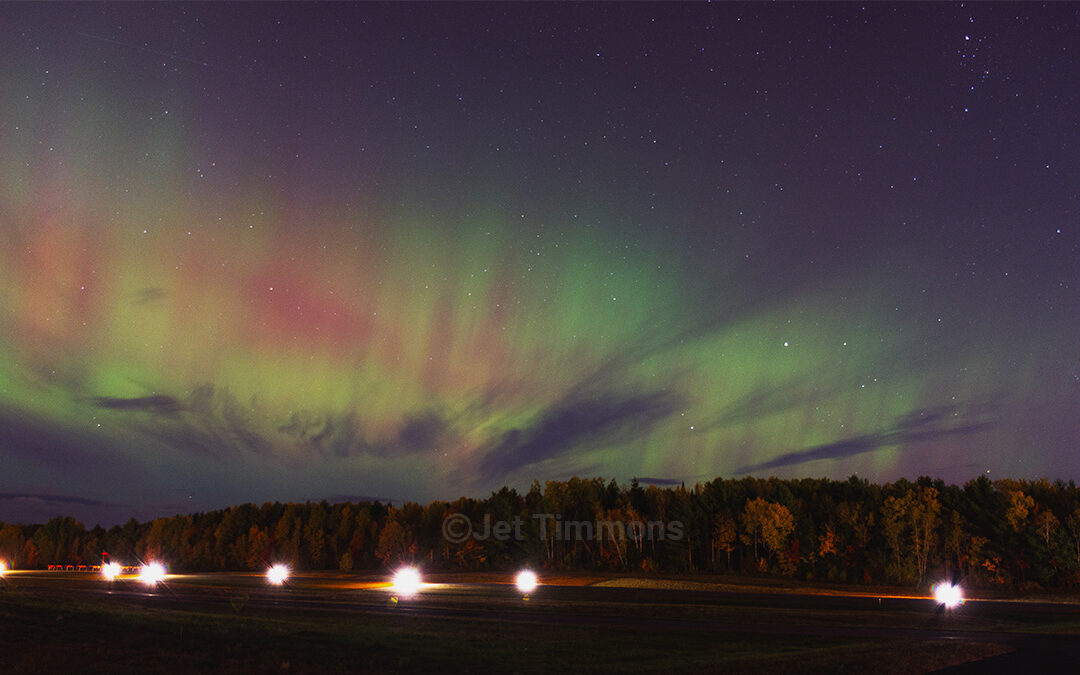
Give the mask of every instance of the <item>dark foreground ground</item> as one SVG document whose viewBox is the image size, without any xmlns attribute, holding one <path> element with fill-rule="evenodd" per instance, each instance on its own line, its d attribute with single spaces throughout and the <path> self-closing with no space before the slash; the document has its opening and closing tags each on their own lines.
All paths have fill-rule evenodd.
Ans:
<svg viewBox="0 0 1080 675">
<path fill-rule="evenodd" d="M 0 578 L 0 667 L 9 672 L 430 672 L 844 672 L 926 672 L 958 665 L 960 671 L 1071 671 L 1080 628 L 1080 604 L 996 600 L 970 601 L 957 610 L 943 611 L 930 599 L 913 597 L 832 595 L 801 591 L 684 590 L 586 585 L 590 580 L 553 580 L 577 585 L 543 585 L 527 599 L 500 578 L 444 577 L 413 597 L 395 599 L 391 590 L 371 579 L 340 575 L 313 575 L 292 579 L 284 588 L 268 587 L 259 575 L 178 575 L 151 589 L 130 578 L 108 583 L 89 574 L 15 572 Z"/>
</svg>

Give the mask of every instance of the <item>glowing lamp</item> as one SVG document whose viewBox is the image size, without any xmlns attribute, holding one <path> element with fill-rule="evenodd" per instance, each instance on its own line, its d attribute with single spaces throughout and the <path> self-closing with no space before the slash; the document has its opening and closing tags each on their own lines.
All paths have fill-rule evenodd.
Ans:
<svg viewBox="0 0 1080 675">
<path fill-rule="evenodd" d="M 960 588 L 948 583 L 941 583 L 934 587 L 934 596 L 937 602 L 943 605 L 948 609 L 952 609 L 961 605 L 964 601 Z"/>
<path fill-rule="evenodd" d="M 268 582 L 274 585 L 283 585 L 288 578 L 290 570 L 286 565 L 279 564 L 273 566 L 267 571 L 266 576 Z"/>
<path fill-rule="evenodd" d="M 166 575 L 165 569 L 163 565 L 155 562 L 144 565 L 140 568 L 139 580 L 148 585 L 153 585 L 163 581 Z"/>
<path fill-rule="evenodd" d="M 536 574 L 530 570 L 523 570 L 517 574 L 515 582 L 517 589 L 522 593 L 527 595 L 533 592 L 538 587 L 538 579 Z"/>
<path fill-rule="evenodd" d="M 420 573 L 416 568 L 410 567 L 405 567 L 396 571 L 393 577 L 392 584 L 392 589 L 399 595 L 406 597 L 416 594 L 419 590 L 422 583 Z"/>
<path fill-rule="evenodd" d="M 122 572 L 122 567 L 119 563 L 113 562 L 102 565 L 101 571 L 103 578 L 109 581 L 115 580 Z"/>
</svg>

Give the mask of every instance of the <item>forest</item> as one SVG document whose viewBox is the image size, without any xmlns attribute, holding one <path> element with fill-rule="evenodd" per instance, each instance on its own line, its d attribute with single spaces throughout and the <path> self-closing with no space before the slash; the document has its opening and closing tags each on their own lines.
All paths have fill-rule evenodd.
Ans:
<svg viewBox="0 0 1080 675">
<path fill-rule="evenodd" d="M 1080 584 L 1080 493 L 1074 483 L 977 478 L 959 487 L 926 477 L 878 485 L 854 476 L 844 481 L 826 479 L 720 478 L 693 486 L 663 487 L 576 477 L 563 481 L 534 482 L 525 494 L 505 487 L 486 498 L 399 504 L 326 502 L 245 504 L 214 511 L 88 529 L 71 517 L 57 517 L 42 525 L 0 525 L 0 558 L 13 568 L 33 569 L 55 564 L 100 564 L 104 555 L 125 564 L 159 559 L 173 572 L 260 570 L 280 561 L 304 570 L 379 570 L 411 562 L 432 570 L 508 570 L 527 563 L 538 570 L 772 576 L 831 583 L 883 584 L 925 587 L 946 576 L 974 588 L 999 588 L 1029 592 L 1076 589 Z M 538 514 L 553 514 L 568 522 L 667 523 L 678 536 L 654 537 L 638 528 L 597 529 L 595 537 L 567 537 L 558 527 L 543 527 Z M 443 521 L 454 515 L 470 520 L 478 531 L 489 521 L 521 522 L 522 537 L 447 540 Z"/>
</svg>

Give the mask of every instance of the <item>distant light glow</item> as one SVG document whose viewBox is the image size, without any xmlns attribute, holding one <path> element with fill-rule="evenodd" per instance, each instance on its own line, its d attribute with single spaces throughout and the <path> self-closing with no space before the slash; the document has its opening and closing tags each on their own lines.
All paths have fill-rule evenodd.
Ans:
<svg viewBox="0 0 1080 675">
<path fill-rule="evenodd" d="M 396 571 L 393 578 L 392 589 L 399 595 L 407 597 L 415 594 L 419 591 L 422 584 L 420 573 L 416 568 L 410 567 L 405 567 Z"/>
<path fill-rule="evenodd" d="M 934 586 L 934 596 L 936 600 L 947 608 L 951 609 L 957 607 L 963 603 L 964 599 L 961 591 L 959 587 L 948 583 L 942 583 Z"/>
<path fill-rule="evenodd" d="M 154 562 L 142 566 L 140 571 L 139 580 L 148 585 L 152 585 L 160 582 L 164 580 L 166 573 L 165 568 L 162 564 Z"/>
<path fill-rule="evenodd" d="M 538 579 L 536 574 L 530 570 L 523 570 L 517 574 L 515 583 L 519 591 L 525 594 L 531 593 L 538 587 Z"/>
<path fill-rule="evenodd" d="M 280 564 L 272 566 L 267 572 L 266 575 L 268 582 L 274 585 L 282 585 L 288 578 L 290 571 L 289 567 L 285 565 Z"/>
<path fill-rule="evenodd" d="M 0 561 L 0 575 L 2 575 L 9 570 L 6 563 L 2 561 Z"/>
<path fill-rule="evenodd" d="M 117 578 L 122 572 L 122 567 L 119 563 L 111 562 L 102 566 L 102 576 L 107 580 L 111 581 Z"/>
</svg>

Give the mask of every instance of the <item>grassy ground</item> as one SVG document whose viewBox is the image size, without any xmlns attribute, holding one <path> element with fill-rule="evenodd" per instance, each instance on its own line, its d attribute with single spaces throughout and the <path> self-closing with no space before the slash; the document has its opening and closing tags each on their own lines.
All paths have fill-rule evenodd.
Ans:
<svg viewBox="0 0 1080 675">
<path fill-rule="evenodd" d="M 413 672 L 423 671 L 480 672 L 744 672 L 861 672 L 887 664 L 889 672 L 920 672 L 1008 651 L 999 645 L 967 642 L 864 639 L 845 638 L 839 629 L 834 637 L 721 633 L 714 630 L 674 629 L 645 633 L 633 627 L 593 629 L 589 626 L 470 617 L 426 618 L 400 613 L 340 613 L 321 610 L 292 610 L 248 604 L 241 592 L 233 602 L 163 605 L 152 598 L 70 596 L 11 586 L 0 591 L 0 663 L 7 671 L 42 673 L 65 672 Z M 856 624 L 864 619 L 852 615 L 846 619 Z"/>
</svg>

